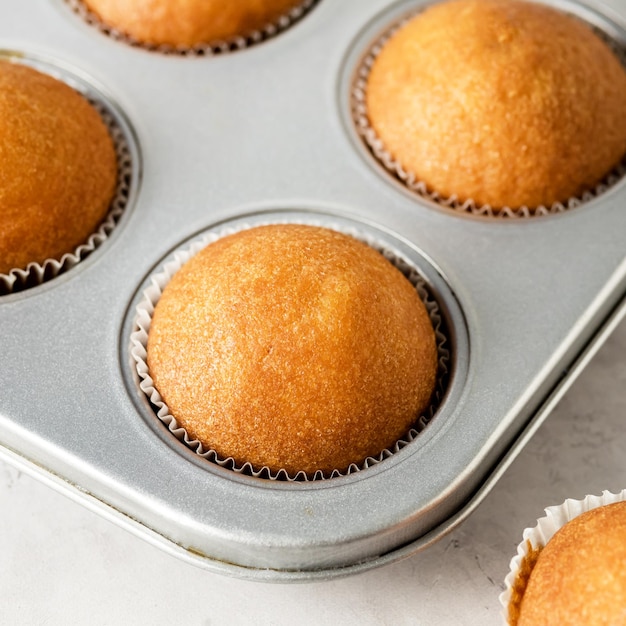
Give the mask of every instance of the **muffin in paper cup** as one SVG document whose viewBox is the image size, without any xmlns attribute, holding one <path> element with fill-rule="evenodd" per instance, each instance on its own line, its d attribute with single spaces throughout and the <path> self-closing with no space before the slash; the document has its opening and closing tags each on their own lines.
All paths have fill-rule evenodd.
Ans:
<svg viewBox="0 0 626 626">
<path fill-rule="evenodd" d="M 540 558 L 542 551 L 559 530 L 563 528 L 570 522 L 581 515 L 598 508 L 617 503 L 626 502 L 626 488 L 619 493 L 603 492 L 600 496 L 588 495 L 581 500 L 569 499 L 559 506 L 552 506 L 545 509 L 546 515 L 538 519 L 536 526 L 526 528 L 523 532 L 523 538 L 517 548 L 517 554 L 511 559 L 509 572 L 505 579 L 505 589 L 499 596 L 504 623 L 510 626 L 516 626 L 520 618 L 520 613 L 526 588 L 534 567 Z M 604 621 L 602 615 L 597 615 L 594 624 L 616 623 Z M 626 606 L 621 606 L 623 611 L 621 624 L 626 623 Z M 580 616 L 580 624 L 589 624 Z M 590 611 L 593 611 L 593 603 L 590 602 Z"/>
<path fill-rule="evenodd" d="M 604 168 L 604 177 L 596 177 L 592 184 L 581 185 L 578 193 L 551 203 L 518 203 L 513 205 L 481 203 L 471 196 L 460 197 L 454 194 L 447 195 L 422 179 L 403 164 L 386 145 L 375 129 L 368 108 L 368 86 L 373 67 L 384 48 L 405 27 L 435 5 L 428 4 L 410 12 L 394 22 L 367 48 L 354 72 L 350 90 L 350 112 L 356 132 L 367 150 L 379 166 L 410 191 L 419 197 L 456 212 L 493 218 L 528 218 L 560 213 L 590 201 L 600 196 L 622 179 L 626 173 L 626 145 L 609 166 Z M 608 47 L 624 69 L 626 65 L 626 51 L 604 32 L 583 20 L 576 22 L 583 22 Z M 626 132 L 623 124 L 617 129 L 608 133 Z M 387 84 L 387 94 L 396 86 Z M 445 170 L 456 167 L 448 163 Z M 429 155 L 436 162 L 440 157 Z M 411 52 L 409 48 L 404 54 L 408 57 Z M 523 158 L 525 150 L 520 150 L 519 154 Z M 452 41 L 447 41 L 446 46 L 454 45 Z M 574 146 L 572 150 L 585 150 Z M 385 109 L 393 108 L 390 103 Z M 439 4 L 448 4 L 448 1 Z"/>
<path fill-rule="evenodd" d="M 129 143 L 125 134 L 115 118 L 104 103 L 86 94 L 77 92 L 86 99 L 100 117 L 112 141 L 117 169 L 115 187 L 106 215 L 94 231 L 76 248 L 65 253 L 60 258 L 49 258 L 41 262 L 30 262 L 24 267 L 11 268 L 7 273 L 0 273 L 0 296 L 18 292 L 39 285 L 56 277 L 72 268 L 87 257 L 107 239 L 119 221 L 127 205 L 130 193 L 133 165 Z M 62 82 L 66 82 L 63 75 L 55 76 L 53 67 L 51 72 L 45 71 L 49 68 L 38 63 L 31 63 L 27 56 L 22 64 L 29 66 Z M 11 57 L 6 57 L 11 61 L 18 64 L 22 62 Z"/>
<path fill-rule="evenodd" d="M 432 419 L 445 394 L 451 358 L 446 326 L 436 299 L 425 282 L 414 267 L 374 239 L 370 234 L 329 223 L 312 221 L 302 222 L 281 222 L 273 221 L 260 224 L 237 224 L 236 228 L 227 226 L 208 232 L 185 247 L 174 252 L 163 265 L 150 276 L 149 285 L 143 292 L 141 300 L 137 306 L 134 324 L 130 339 L 130 352 L 137 371 L 139 388 L 146 395 L 155 414 L 174 436 L 197 454 L 208 461 L 238 473 L 273 480 L 304 481 L 328 479 L 357 472 L 377 464 L 396 453 L 414 440 Z M 265 466 L 256 466 L 249 462 L 237 462 L 234 458 L 221 456 L 216 450 L 205 448 L 201 442 L 193 438 L 176 420 L 156 388 L 147 363 L 147 344 L 153 313 L 162 293 L 171 279 L 183 265 L 207 246 L 223 237 L 256 227 L 283 223 L 317 226 L 349 235 L 373 248 L 399 269 L 414 287 L 424 305 L 434 331 L 437 354 L 437 367 L 435 387 L 428 407 L 415 420 L 411 428 L 389 448 L 382 449 L 376 456 L 369 456 L 358 463 L 352 463 L 346 468 L 311 472 L 272 468 Z"/>
<path fill-rule="evenodd" d="M 65 0 L 72 11 L 89 24 L 105 35 L 124 44 L 154 52 L 184 56 L 210 56 L 232 52 L 245 49 L 253 45 L 267 40 L 283 32 L 308 13 L 319 0 L 303 0 L 288 10 L 284 14 L 260 28 L 235 36 L 188 45 L 163 43 L 150 43 L 108 24 L 82 0 Z"/>
</svg>

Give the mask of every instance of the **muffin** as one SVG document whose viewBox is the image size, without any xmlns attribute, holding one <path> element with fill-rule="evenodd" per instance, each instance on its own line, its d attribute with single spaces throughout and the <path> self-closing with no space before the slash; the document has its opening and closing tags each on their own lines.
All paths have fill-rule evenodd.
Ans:
<svg viewBox="0 0 626 626">
<path fill-rule="evenodd" d="M 277 224 L 252 228 L 216 240 L 188 261 L 167 284 L 154 310 L 147 342 L 147 363 L 154 386 L 180 426 L 221 458 L 232 458 L 238 467 L 248 462 L 255 469 L 285 470 L 288 474 L 342 471 L 389 447 L 402 437 L 429 405 L 436 380 L 438 361 L 434 330 L 424 305 L 410 280 L 373 248 L 347 235 L 321 227 L 292 224 Z"/>
<path fill-rule="evenodd" d="M 117 170 L 115 150 L 108 132 L 98 113 L 86 99 L 64 83 L 25 65 L 0 61 L 0 209 L 0 273 L 5 274 L 14 269 L 24 269 L 31 263 L 41 264 L 48 259 L 59 259 L 66 253 L 71 253 L 95 231 L 106 215 L 115 191 Z"/>
<path fill-rule="evenodd" d="M 603 624 L 626 624 L 626 532 L 626 501 L 617 501 L 593 508 L 575 516 L 559 528 L 543 548 L 530 549 L 522 565 L 508 618 L 509 623 L 513 626 L 525 626 L 538 624 L 566 626 L 593 626 Z M 521 595 L 521 601 L 516 595 Z"/>
<path fill-rule="evenodd" d="M 565 202 L 596 186 L 620 161 L 626 152 L 626 117 L 622 112 L 626 96 L 626 71 L 608 46 L 581 20 L 544 5 L 516 0 L 458 0 L 432 5 L 400 27 L 383 46 L 374 61 L 367 81 L 365 101 L 369 123 L 386 151 L 403 168 L 439 196 L 488 205 L 495 209 L 548 206 Z"/>
<path fill-rule="evenodd" d="M 190 47 L 200 44 L 227 40 L 250 35 L 276 22 L 294 8 L 301 4 L 303 0 L 238 0 L 234 3 L 217 0 L 84 0 L 87 7 L 106 25 L 119 31 L 141 43 L 151 45 L 164 45 Z"/>
</svg>

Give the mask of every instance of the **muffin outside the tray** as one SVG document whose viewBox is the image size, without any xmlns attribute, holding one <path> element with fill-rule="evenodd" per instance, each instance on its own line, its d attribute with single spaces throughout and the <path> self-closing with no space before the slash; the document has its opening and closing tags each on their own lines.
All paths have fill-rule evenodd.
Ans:
<svg viewBox="0 0 626 626">
<path fill-rule="evenodd" d="M 546 206 L 567 201 L 594 187 L 618 164 L 626 152 L 626 117 L 622 111 L 626 96 L 626 71 L 605 42 L 580 20 L 548 6 L 519 0 L 456 0 L 431 5 L 393 33 L 376 56 L 367 81 L 365 98 L 368 119 L 383 148 L 400 166 L 441 197 L 452 197 L 497 209 Z"/>
<path fill-rule="evenodd" d="M 249 36 L 276 22 L 296 7 L 302 4 L 302 0 L 238 0 L 230 2 L 218 0 L 84 0 L 86 6 L 107 26 L 118 30 L 140 43 L 151 45 L 164 45 L 190 47 L 201 44 L 230 40 L 237 37 Z"/>
<path fill-rule="evenodd" d="M 223 457 L 276 471 L 285 470 L 289 473 L 342 470 L 384 450 L 405 434 L 428 406 L 435 385 L 438 361 L 434 330 L 424 304 L 408 279 L 373 248 L 347 235 L 326 228 L 292 224 L 277 224 L 252 228 L 216 240 L 187 262 L 166 286 L 156 306 L 148 334 L 147 361 L 154 385 L 176 420 L 192 436 Z"/>
<path fill-rule="evenodd" d="M 518 550 L 518 557 L 512 560 L 512 569 L 507 581 L 510 588 L 506 596 L 507 621 L 510 626 L 552 625 L 565 626 L 596 626 L 610 624 L 626 624 L 626 509 L 626 491 L 616 496 L 606 491 L 599 499 L 589 496 L 583 501 L 568 500 L 563 506 L 547 509 L 548 516 L 538 521 L 537 527 L 524 531 L 525 543 Z"/>
<path fill-rule="evenodd" d="M 42 264 L 48 259 L 58 259 L 67 253 L 71 253 L 91 235 L 106 216 L 115 191 L 117 174 L 116 155 L 112 140 L 98 113 L 86 99 L 63 82 L 23 64 L 0 61 L 0 213 L 0 273 L 6 274 L 15 269 L 22 269 L 33 263 Z"/>
</svg>

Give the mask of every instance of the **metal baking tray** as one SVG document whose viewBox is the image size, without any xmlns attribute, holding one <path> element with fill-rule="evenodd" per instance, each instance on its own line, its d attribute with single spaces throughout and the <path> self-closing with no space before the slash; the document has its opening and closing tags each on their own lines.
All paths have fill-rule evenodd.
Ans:
<svg viewBox="0 0 626 626">
<path fill-rule="evenodd" d="M 0 456 L 166 551 L 209 570 L 256 580 L 301 581 L 342 576 L 388 563 L 424 548 L 462 521 L 478 504 L 626 311 L 626 187 L 623 179 L 595 200 L 560 214 L 528 219 L 489 219 L 456 214 L 406 191 L 373 162 L 349 121 L 350 78 L 365 47 L 388 23 L 420 2 L 321 0 L 303 19 L 275 37 L 247 49 L 210 57 L 190 57 L 149 52 L 112 40 L 81 20 L 62 0 L 40 3 L 36 11 L 19 0 L 2 0 L 0 46 L 57 68 L 59 75 L 78 77 L 77 86 L 106 99 L 127 135 L 135 167 L 128 207 L 108 240 L 79 265 L 45 284 L 0 298 Z M 155 418 L 137 384 L 129 349 L 133 309 L 149 276 L 181 243 L 230 220 L 252 223 L 276 220 L 312 221 L 350 226 L 373 233 L 401 255 L 414 260 L 442 302 L 453 346 L 452 375 L 440 411 L 415 441 L 378 465 L 343 477 L 305 483 L 275 481 L 239 475 L 195 457 Z M 626 11 L 560 1 L 557 5 L 585 17 L 624 44 Z"/>
</svg>

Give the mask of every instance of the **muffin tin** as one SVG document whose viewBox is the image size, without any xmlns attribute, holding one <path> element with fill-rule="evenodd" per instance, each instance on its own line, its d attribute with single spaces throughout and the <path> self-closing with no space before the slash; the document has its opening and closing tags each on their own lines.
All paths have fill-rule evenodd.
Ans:
<svg viewBox="0 0 626 626">
<path fill-rule="evenodd" d="M 76 266 L 42 285 L 0 297 L 0 455 L 159 547 L 203 568 L 257 580 L 301 581 L 342 576 L 388 563 L 426 547 L 461 521 L 475 508 L 626 311 L 626 258 L 624 247 L 626 188 L 623 180 L 581 206 L 556 214 L 527 219 L 497 219 L 456 213 L 408 192 L 377 165 L 359 139 L 350 114 L 350 90 L 356 67 L 367 46 L 399 15 L 420 6 L 420 2 L 373 0 L 345 3 L 322 0 L 296 24 L 267 41 L 242 50 L 211 57 L 186 57 L 136 49 L 110 38 L 84 22 L 61 0 L 52 0 L 32 12 L 16 0 L 0 4 L 4 30 L 0 46 L 85 80 L 117 111 L 130 146 L 133 167 L 128 205 L 107 240 Z M 139 385 L 129 346 L 137 303 L 150 278 L 178 247 L 213 229 L 272 221 L 312 222 L 365 232 L 419 270 L 442 306 L 451 341 L 451 370 L 447 390 L 435 417 L 414 440 L 377 464 L 346 476 L 306 482 L 274 480 L 239 474 L 198 457 L 160 423 Z M 555 5 L 585 17 L 626 46 L 626 16 L 563 0 Z"/>
</svg>

